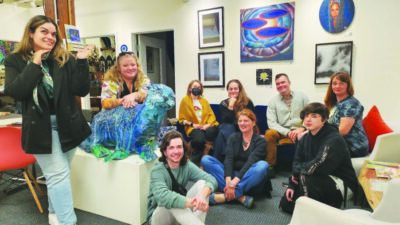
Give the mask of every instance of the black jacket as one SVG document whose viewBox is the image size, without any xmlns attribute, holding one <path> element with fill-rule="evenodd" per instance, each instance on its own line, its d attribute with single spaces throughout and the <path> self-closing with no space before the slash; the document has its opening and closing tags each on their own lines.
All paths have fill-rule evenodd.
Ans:
<svg viewBox="0 0 400 225">
<path fill-rule="evenodd" d="M 241 132 L 235 132 L 229 137 L 226 148 L 226 154 L 224 164 L 224 177 L 230 176 L 233 180 L 234 177 L 235 165 L 238 166 L 236 160 L 238 156 L 239 152 L 243 150 L 243 140 Z M 258 134 L 253 134 L 250 144 L 247 150 L 249 153 L 247 160 L 241 167 L 241 168 L 238 172 L 237 176 L 240 180 L 253 164 L 261 160 L 264 160 L 266 156 L 266 140 Z"/>
<path fill-rule="evenodd" d="M 22 147 L 27 153 L 36 154 L 44 154 L 51 153 L 52 145 L 50 114 L 48 99 L 47 95 L 42 85 L 38 86 L 38 99 L 40 107 L 43 111 L 39 112 L 33 100 L 33 90 L 42 79 L 43 74 L 39 65 L 32 63 L 28 64 L 20 55 L 15 53 L 8 56 L 5 60 L 5 69 L 6 75 L 5 88 L 4 92 L 16 100 L 22 102 L 22 114 L 23 118 L 22 131 Z M 53 78 L 54 88 L 54 103 L 57 119 L 59 136 L 63 153 L 76 147 L 87 137 L 91 134 L 91 130 L 84 118 L 76 97 L 77 96 L 83 97 L 89 93 L 90 81 L 88 64 L 86 59 L 76 59 L 72 55 L 62 68 L 56 61 L 49 59 L 50 71 Z"/>
<path fill-rule="evenodd" d="M 345 141 L 338 131 L 337 127 L 326 122 L 314 137 L 310 132 L 306 134 L 300 140 L 297 147 L 293 164 L 293 175 L 298 181 L 301 174 L 308 175 L 316 174 L 323 175 L 332 175 L 341 179 L 348 187 L 354 191 L 356 191 L 358 183 L 354 169 L 351 162 L 350 154 Z"/>
</svg>

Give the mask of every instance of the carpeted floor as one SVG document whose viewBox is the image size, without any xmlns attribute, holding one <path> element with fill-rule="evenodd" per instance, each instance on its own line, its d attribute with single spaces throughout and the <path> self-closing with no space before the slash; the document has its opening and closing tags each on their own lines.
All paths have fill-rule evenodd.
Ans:
<svg viewBox="0 0 400 225">
<path fill-rule="evenodd" d="M 254 200 L 255 207 L 252 209 L 247 209 L 238 203 L 230 203 L 213 206 L 211 206 L 206 220 L 206 225 L 240 225 L 244 224 L 267 225 L 285 225 L 290 222 L 291 216 L 280 211 L 278 207 L 279 202 L 284 190 L 281 184 L 284 180 L 286 182 L 290 172 L 278 172 L 276 178 L 272 179 L 273 191 L 271 192 L 272 198 L 270 199 L 265 196 L 260 196 Z M 14 193 L 6 196 L 3 191 L 0 192 L 0 225 L 44 225 L 48 224 L 47 209 L 47 196 L 39 197 L 45 212 L 40 214 L 30 193 L 28 188 L 24 188 Z M 76 213 L 78 218 L 78 225 L 126 225 L 124 223 L 91 213 L 76 209 Z M 346 208 L 357 208 L 349 200 Z M 4 189 L 0 184 L 0 190 Z"/>
</svg>

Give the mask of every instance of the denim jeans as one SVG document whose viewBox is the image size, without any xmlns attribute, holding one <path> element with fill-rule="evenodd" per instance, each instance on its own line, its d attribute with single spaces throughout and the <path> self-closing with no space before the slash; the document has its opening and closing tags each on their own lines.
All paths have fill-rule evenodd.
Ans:
<svg viewBox="0 0 400 225">
<path fill-rule="evenodd" d="M 252 190 L 263 190 L 263 188 L 268 169 L 268 165 L 263 159 L 253 164 L 241 179 L 237 186 L 236 185 L 235 195 L 237 199 L 244 195 L 253 195 Z M 223 192 L 226 185 L 224 173 L 224 165 L 215 158 L 211 156 L 204 156 L 202 159 L 201 164 L 204 170 L 205 171 L 215 177 L 218 183 L 218 191 Z M 235 177 L 239 171 L 234 171 L 234 175 Z"/>
<path fill-rule="evenodd" d="M 74 211 L 70 177 L 70 172 L 71 162 L 76 150 L 76 148 L 65 153 L 62 152 L 59 138 L 57 130 L 56 116 L 51 116 L 52 128 L 52 154 L 35 154 L 38 163 L 46 179 L 47 190 L 48 190 L 49 213 L 55 213 L 59 221 L 60 225 L 71 225 L 77 223 L 77 218 Z"/>
<path fill-rule="evenodd" d="M 213 156 L 223 163 L 225 156 L 225 151 L 228 139 L 232 133 L 233 134 L 235 131 L 235 129 L 234 124 L 222 123 L 224 124 L 220 124 L 219 128 L 219 132 L 217 138 L 215 139 L 214 146 L 214 154 Z"/>
</svg>

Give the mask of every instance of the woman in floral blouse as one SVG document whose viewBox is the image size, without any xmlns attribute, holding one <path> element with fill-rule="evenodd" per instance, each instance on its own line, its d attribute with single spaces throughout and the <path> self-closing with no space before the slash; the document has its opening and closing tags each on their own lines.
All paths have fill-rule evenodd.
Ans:
<svg viewBox="0 0 400 225">
<path fill-rule="evenodd" d="M 121 52 L 117 58 L 116 62 L 108 71 L 105 76 L 105 80 L 102 86 L 101 100 L 103 109 L 111 109 L 121 105 L 127 108 L 135 107 L 138 103 L 142 103 L 146 98 L 148 86 L 151 82 L 143 72 L 137 56 L 131 52 Z"/>
</svg>

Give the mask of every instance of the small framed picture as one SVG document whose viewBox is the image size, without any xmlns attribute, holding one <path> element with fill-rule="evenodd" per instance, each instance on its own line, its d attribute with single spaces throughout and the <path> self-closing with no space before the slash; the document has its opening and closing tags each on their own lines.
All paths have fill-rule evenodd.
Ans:
<svg viewBox="0 0 400 225">
<path fill-rule="evenodd" d="M 202 83 L 204 87 L 224 87 L 225 85 L 224 70 L 224 52 L 220 51 L 222 52 L 199 53 L 198 56 L 199 78 L 199 79 Z"/>
<path fill-rule="evenodd" d="M 316 44 L 315 55 L 315 84 L 328 84 L 331 76 L 333 73 L 342 71 L 347 72 L 351 77 L 352 63 L 352 54 L 353 44 L 352 40 L 347 42 L 343 42 L 327 43 Z"/>
<path fill-rule="evenodd" d="M 272 69 L 256 69 L 256 84 L 259 85 L 271 85 L 272 83 Z"/>
<path fill-rule="evenodd" d="M 208 9 L 198 11 L 198 26 L 199 46 L 200 50 L 202 48 L 217 47 L 224 46 L 224 38 L 223 15 L 223 7 L 216 8 Z"/>
</svg>

